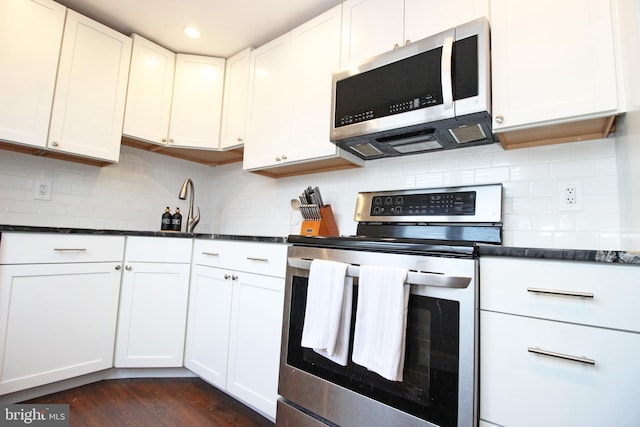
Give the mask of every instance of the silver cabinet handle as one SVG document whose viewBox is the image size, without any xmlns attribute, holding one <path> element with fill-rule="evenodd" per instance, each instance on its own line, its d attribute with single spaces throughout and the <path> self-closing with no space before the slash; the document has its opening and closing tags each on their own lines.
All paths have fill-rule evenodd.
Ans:
<svg viewBox="0 0 640 427">
<path fill-rule="evenodd" d="M 167 142 L 167 138 L 161 138 L 161 142 L 166 143 Z"/>
<path fill-rule="evenodd" d="M 576 356 L 544 350 L 537 347 L 528 347 L 529 352 L 541 355 L 558 358 L 562 359 L 581 363 L 591 365 L 595 365 L 595 360 L 584 357 Z"/>
<path fill-rule="evenodd" d="M 54 147 L 58 147 L 59 145 L 60 144 L 56 141 L 54 141 L 50 144 Z"/>
<path fill-rule="evenodd" d="M 247 260 L 253 261 L 268 262 L 269 260 L 268 258 L 264 258 L 250 257 L 246 257 Z"/>
<path fill-rule="evenodd" d="M 125 270 L 130 271 L 132 270 L 132 266 L 131 265 L 127 265 L 125 268 Z"/>
<path fill-rule="evenodd" d="M 173 144 L 174 143 L 174 139 L 172 138 L 170 138 L 169 141 L 169 143 Z"/>
<path fill-rule="evenodd" d="M 122 270 L 120 269 L 122 268 L 121 265 L 116 265 L 115 268 L 116 271 Z"/>
<path fill-rule="evenodd" d="M 287 156 L 284 154 L 281 156 L 282 160 L 287 160 Z"/>
<path fill-rule="evenodd" d="M 213 256 L 218 257 L 219 255 L 219 253 L 207 252 L 203 251 L 202 254 L 208 256 Z"/>
<path fill-rule="evenodd" d="M 452 63 L 452 51 L 454 39 L 451 35 L 444 40 L 441 61 L 441 71 L 443 102 L 443 107 L 447 110 L 453 108 L 453 93 L 451 73 Z"/>
<path fill-rule="evenodd" d="M 231 279 L 235 281 L 238 280 L 238 276 L 234 274 L 234 275 L 231 276 Z"/>
<path fill-rule="evenodd" d="M 276 162 L 280 162 L 281 160 L 282 159 L 278 156 L 275 158 Z"/>
<path fill-rule="evenodd" d="M 243 138 L 241 137 L 237 137 L 237 142 L 243 142 Z"/>
<path fill-rule="evenodd" d="M 501 124 L 504 122 L 504 116 L 501 115 L 497 115 L 495 118 L 496 123 Z"/>
<path fill-rule="evenodd" d="M 545 294 L 552 295 L 573 297 L 580 298 L 587 298 L 594 299 L 594 293 L 575 291 L 568 291 L 548 289 L 536 288 L 528 287 L 526 292 Z"/>
<path fill-rule="evenodd" d="M 84 252 L 88 250 L 85 248 L 55 248 L 52 250 L 59 252 Z"/>
<path fill-rule="evenodd" d="M 225 280 L 229 280 L 231 278 L 230 274 L 224 274 L 224 278 Z"/>
</svg>

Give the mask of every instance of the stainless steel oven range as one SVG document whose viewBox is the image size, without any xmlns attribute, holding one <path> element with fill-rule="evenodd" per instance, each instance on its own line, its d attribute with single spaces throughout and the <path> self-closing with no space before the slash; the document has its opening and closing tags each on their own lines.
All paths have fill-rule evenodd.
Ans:
<svg viewBox="0 0 640 427">
<path fill-rule="evenodd" d="M 478 243 L 501 244 L 501 184 L 474 186 L 359 193 L 356 206 L 357 235 L 348 237 L 316 237 L 290 236 L 286 281 L 283 332 L 276 425 L 296 427 L 317 426 L 371 427 L 376 426 L 477 426 L 478 328 Z M 390 381 L 351 360 L 356 317 L 360 271 L 367 265 L 398 267 L 408 270 L 406 282 L 410 285 L 407 316 L 403 377 L 401 381 Z M 348 359 L 345 367 L 301 345 L 311 264 L 316 259 L 337 261 L 348 264 L 346 275 L 353 277 L 353 298 Z"/>
</svg>

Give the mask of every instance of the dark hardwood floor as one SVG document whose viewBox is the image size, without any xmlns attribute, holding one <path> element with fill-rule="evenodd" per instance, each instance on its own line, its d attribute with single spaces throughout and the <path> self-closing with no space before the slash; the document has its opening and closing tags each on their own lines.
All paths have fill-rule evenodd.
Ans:
<svg viewBox="0 0 640 427">
<path fill-rule="evenodd" d="M 106 380 L 31 400 L 24 403 L 41 404 L 70 404 L 70 427 L 90 426 L 101 427 L 111 426 L 152 427 L 160 426 L 175 427 L 209 426 L 214 427 L 260 427 L 273 426 L 273 423 L 234 399 L 198 378 L 164 378 L 160 379 L 124 379 Z"/>
</svg>

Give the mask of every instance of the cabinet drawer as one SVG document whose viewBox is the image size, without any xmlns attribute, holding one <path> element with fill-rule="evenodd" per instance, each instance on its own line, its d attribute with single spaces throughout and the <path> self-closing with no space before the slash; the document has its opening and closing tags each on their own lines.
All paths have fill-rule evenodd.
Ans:
<svg viewBox="0 0 640 427">
<path fill-rule="evenodd" d="M 480 259 L 480 301 L 481 309 L 618 329 L 640 332 L 640 316 L 634 315 L 636 302 L 640 300 L 640 267 L 631 265 L 543 260 L 533 260 L 489 257 Z"/>
<path fill-rule="evenodd" d="M 0 264 L 62 263 L 122 261 L 124 250 L 124 236 L 110 236 L 40 233 L 2 233 L 0 237 Z"/>
<path fill-rule="evenodd" d="M 637 398 L 640 394 L 640 372 L 637 368 L 637 355 L 640 350 L 640 334 L 483 311 L 481 315 L 480 369 L 480 417 L 484 420 L 504 426 L 551 426 L 630 427 L 640 425 L 640 411 L 637 404 Z M 592 360 L 593 364 L 563 359 L 531 352 L 528 348 L 545 350 Z"/>
<path fill-rule="evenodd" d="M 125 258 L 127 262 L 145 262 L 168 263 L 190 263 L 192 251 L 192 239 L 186 238 L 150 237 L 131 236 L 127 238 Z"/>
<path fill-rule="evenodd" d="M 194 244 L 194 264 L 204 265 L 265 275 L 285 277 L 287 245 L 283 244 L 213 240 L 196 240 Z"/>
</svg>

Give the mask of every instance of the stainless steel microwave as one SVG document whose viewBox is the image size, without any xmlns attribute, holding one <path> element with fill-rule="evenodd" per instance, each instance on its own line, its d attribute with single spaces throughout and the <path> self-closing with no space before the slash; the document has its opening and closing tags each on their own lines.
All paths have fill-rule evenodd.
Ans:
<svg viewBox="0 0 640 427">
<path fill-rule="evenodd" d="M 364 63 L 348 67 L 333 74 L 330 140 L 342 148 L 366 160 L 472 146 L 497 142 L 491 126 L 490 87 L 490 40 L 488 20 L 481 18 L 372 58 Z"/>
</svg>

